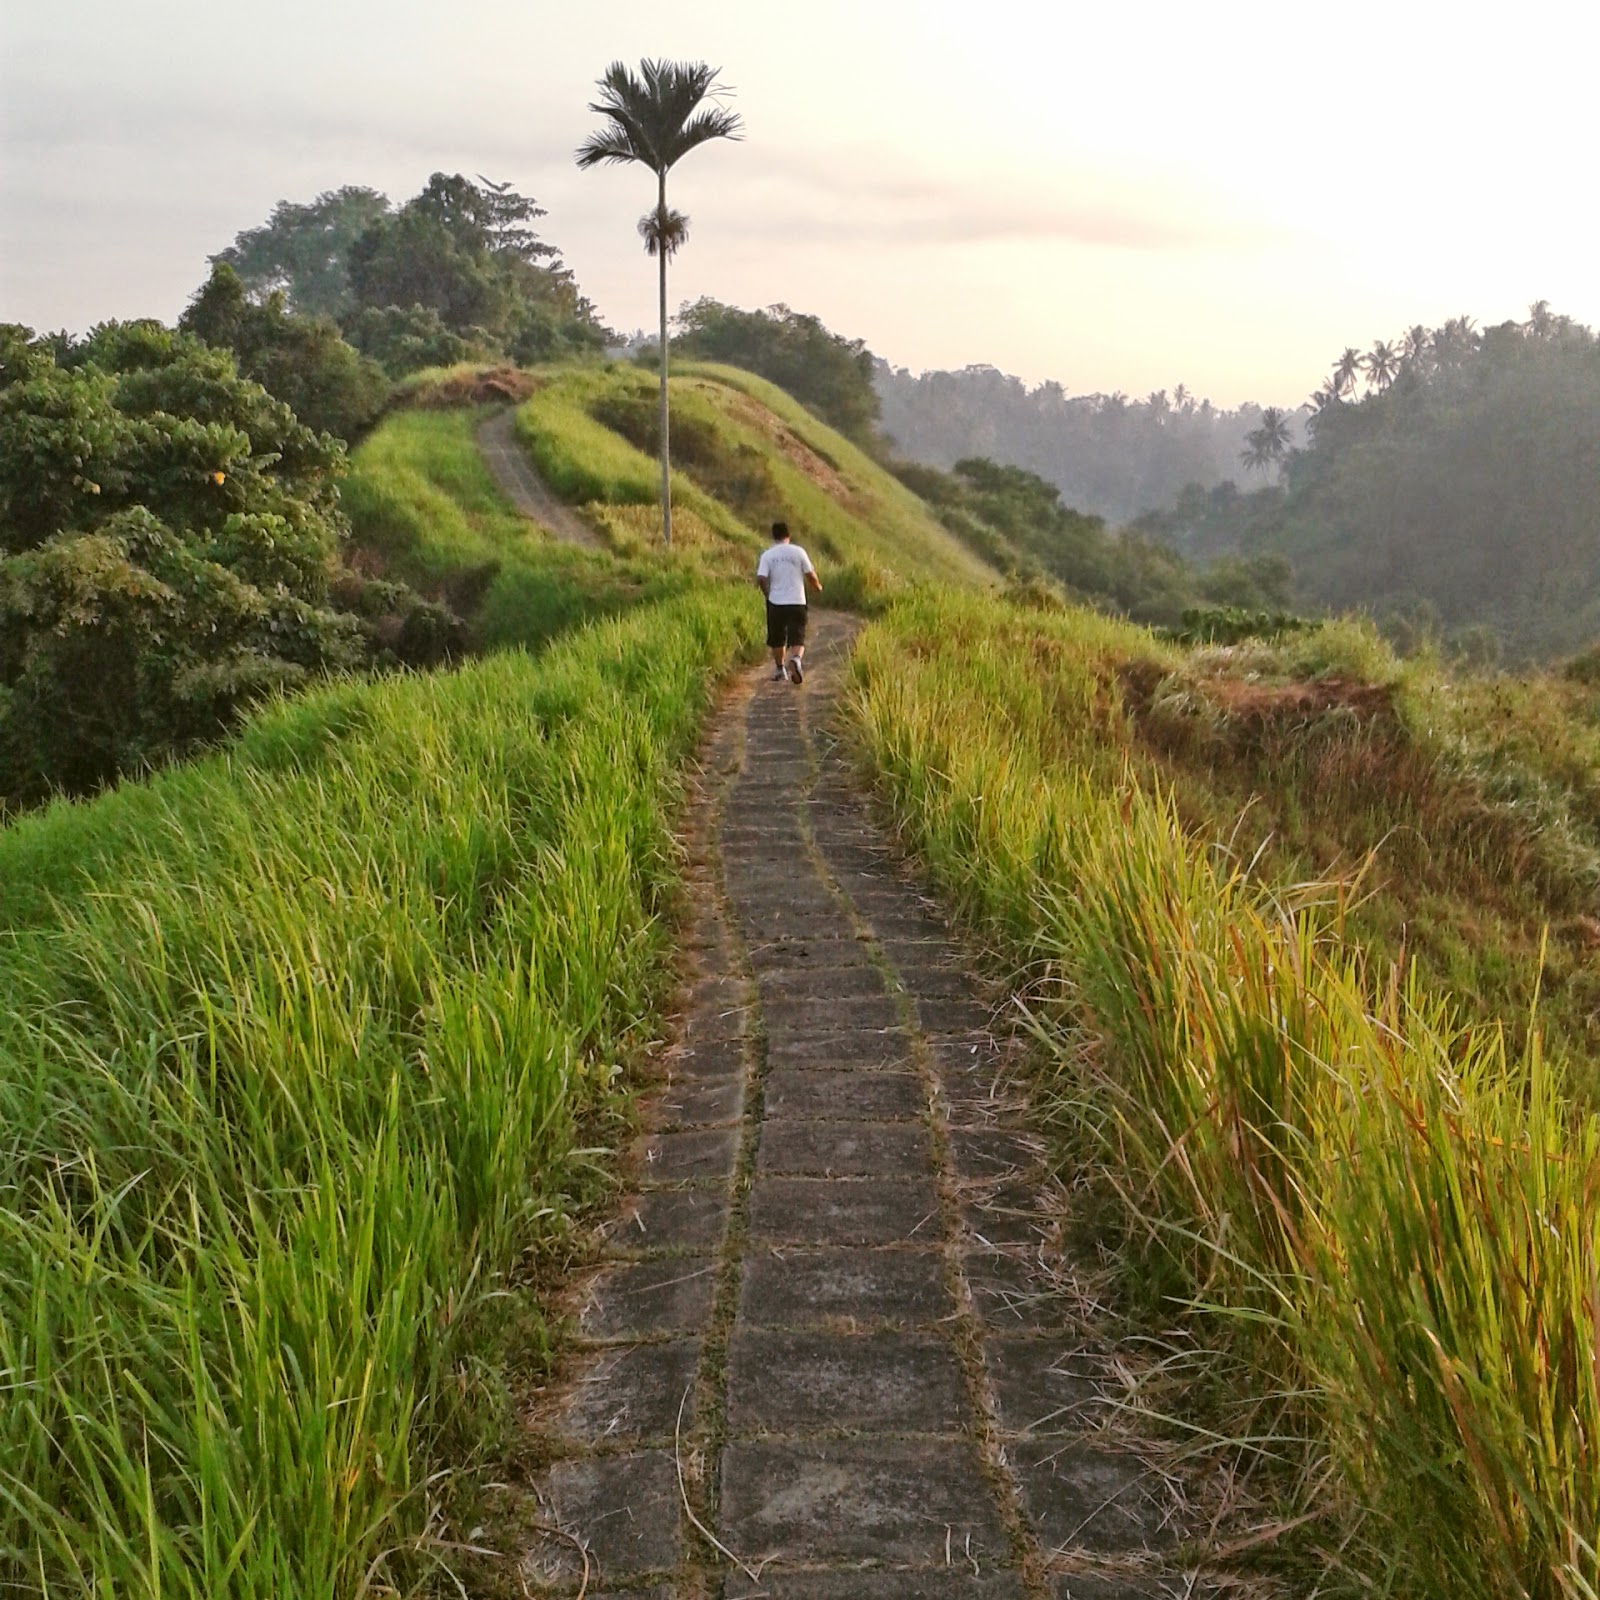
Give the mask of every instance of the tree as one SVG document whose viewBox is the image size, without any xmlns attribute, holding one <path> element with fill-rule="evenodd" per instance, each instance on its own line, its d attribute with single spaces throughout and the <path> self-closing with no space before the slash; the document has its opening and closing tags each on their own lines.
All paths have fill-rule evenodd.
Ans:
<svg viewBox="0 0 1600 1600">
<path fill-rule="evenodd" d="M 1361 361 L 1371 388 L 1381 392 L 1391 384 L 1399 371 L 1400 355 L 1393 344 L 1380 340 L 1375 343 L 1372 349 Z"/>
<path fill-rule="evenodd" d="M 1347 394 L 1352 390 L 1362 366 L 1362 355 L 1353 347 L 1346 347 L 1335 366 L 1334 378 L 1341 396 Z"/>
<path fill-rule="evenodd" d="M 1288 416 L 1277 407 L 1263 409 L 1261 425 L 1246 435 L 1247 445 L 1240 458 L 1247 470 L 1263 469 L 1282 460 L 1289 447 L 1291 434 Z"/>
<path fill-rule="evenodd" d="M 719 105 L 705 106 L 705 100 L 726 92 L 715 88 L 720 69 L 697 63 L 645 59 L 637 76 L 620 61 L 612 64 L 598 83 L 600 96 L 588 109 L 607 120 L 577 151 L 577 163 L 584 171 L 598 164 L 641 164 L 657 174 L 658 204 L 638 225 L 647 250 L 659 263 L 661 489 L 664 542 L 671 546 L 671 520 L 668 382 L 667 264 L 686 239 L 688 218 L 668 207 L 666 183 L 669 170 L 695 147 L 714 139 L 742 138 L 742 118 Z"/>
<path fill-rule="evenodd" d="M 679 311 L 679 348 L 697 356 L 745 368 L 777 384 L 833 426 L 859 442 L 868 442 L 879 417 L 879 401 L 874 385 L 875 358 L 862 340 L 850 340 L 829 331 L 816 316 L 793 311 L 783 303 L 750 312 L 705 297 Z"/>
<path fill-rule="evenodd" d="M 284 402 L 306 426 L 352 442 L 375 420 L 386 399 L 389 385 L 382 370 L 341 337 L 337 325 L 323 317 L 308 317 L 288 311 L 283 290 L 274 290 L 258 302 L 247 296 L 243 282 L 231 266 L 218 262 L 179 320 L 179 329 L 233 354 L 241 374 L 260 383 L 274 397 Z"/>
<path fill-rule="evenodd" d="M 329 586 L 342 527 L 334 481 L 345 459 L 341 444 L 298 423 L 286 406 L 237 374 L 231 355 L 154 323 L 104 324 L 62 365 L 23 328 L 0 328 L 0 797 L 27 803 L 55 790 L 90 791 L 130 769 L 220 734 L 256 697 L 320 671 L 363 665 L 369 652 L 361 624 L 329 607 Z"/>
<path fill-rule="evenodd" d="M 264 226 L 238 233 L 233 245 L 209 258 L 213 266 L 226 265 L 236 271 L 249 294 L 262 296 L 282 290 L 288 309 L 305 314 L 341 318 L 352 305 L 346 264 L 353 243 L 373 224 L 390 213 L 390 203 L 381 193 L 365 187 L 349 186 L 323 193 L 307 205 L 280 201 Z"/>
</svg>

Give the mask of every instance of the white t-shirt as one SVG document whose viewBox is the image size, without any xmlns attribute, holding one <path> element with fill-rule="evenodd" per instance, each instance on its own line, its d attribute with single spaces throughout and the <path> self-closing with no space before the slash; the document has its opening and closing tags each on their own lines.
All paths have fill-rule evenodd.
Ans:
<svg viewBox="0 0 1600 1600">
<path fill-rule="evenodd" d="M 805 605 L 807 600 L 805 576 L 816 571 L 803 547 L 787 542 L 773 544 L 763 552 L 758 564 L 757 577 L 769 579 L 767 599 L 773 605 Z"/>
</svg>

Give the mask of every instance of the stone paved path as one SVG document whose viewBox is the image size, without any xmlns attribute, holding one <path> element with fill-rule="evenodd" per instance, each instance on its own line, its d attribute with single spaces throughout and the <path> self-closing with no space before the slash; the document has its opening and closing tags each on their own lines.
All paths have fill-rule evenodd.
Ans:
<svg viewBox="0 0 1600 1600">
<path fill-rule="evenodd" d="M 700 907 L 693 934 L 701 968 L 638 1159 L 639 1183 L 612 1232 L 608 1259 L 585 1290 L 575 1375 L 542 1424 L 558 1458 L 538 1482 L 538 1519 L 570 1539 L 531 1535 L 523 1572 L 532 1593 L 576 1595 L 583 1575 L 574 1539 L 593 1562 L 588 1593 L 668 1600 L 1124 1600 L 1215 1592 L 1167 1563 L 1179 1532 L 1162 1480 L 1118 1442 L 1108 1403 L 1115 1353 L 1097 1346 L 1043 1272 L 1053 1216 L 1038 1143 L 1003 1078 L 1004 1053 L 944 924 L 900 877 L 826 741 L 827 717 L 852 625 L 822 617 L 803 689 L 764 681 L 720 725 L 690 840 Z"/>
<path fill-rule="evenodd" d="M 560 540 L 601 549 L 601 540 L 573 510 L 554 495 L 536 471 L 515 431 L 515 411 L 509 408 L 492 413 L 479 426 L 475 435 L 479 450 L 496 483 L 517 510 Z"/>
</svg>

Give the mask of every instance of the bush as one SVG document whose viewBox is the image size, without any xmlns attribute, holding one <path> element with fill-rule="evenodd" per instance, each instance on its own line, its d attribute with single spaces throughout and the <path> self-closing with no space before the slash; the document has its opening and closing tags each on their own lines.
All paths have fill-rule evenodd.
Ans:
<svg viewBox="0 0 1600 1600">
<path fill-rule="evenodd" d="M 0 682 L 5 691 L 0 791 L 12 804 L 36 801 L 55 789 L 79 794 L 220 734 L 253 700 L 314 674 L 360 665 L 366 658 L 362 629 L 326 604 L 342 526 L 333 482 L 344 462 L 342 446 L 300 424 L 286 406 L 238 375 L 231 357 L 153 323 L 102 326 L 61 365 L 21 328 L 4 331 L 6 383 L 0 392 Z"/>
</svg>

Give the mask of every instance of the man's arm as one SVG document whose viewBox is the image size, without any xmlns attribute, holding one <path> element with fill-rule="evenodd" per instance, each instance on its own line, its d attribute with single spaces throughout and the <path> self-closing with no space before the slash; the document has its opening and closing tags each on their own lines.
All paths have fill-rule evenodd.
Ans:
<svg viewBox="0 0 1600 1600">
<path fill-rule="evenodd" d="M 764 597 L 767 597 L 769 593 L 770 579 L 767 575 L 758 574 L 755 579 L 757 585 Z"/>
<path fill-rule="evenodd" d="M 808 587 L 814 592 L 820 593 L 822 589 L 821 581 L 815 570 L 811 569 L 806 572 L 805 581 Z"/>
</svg>

